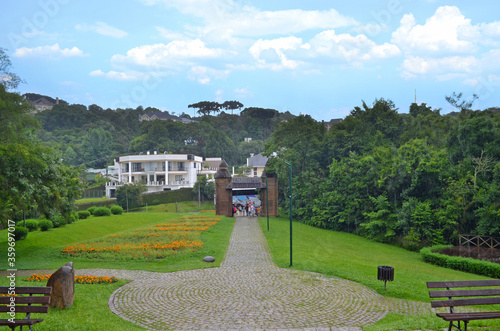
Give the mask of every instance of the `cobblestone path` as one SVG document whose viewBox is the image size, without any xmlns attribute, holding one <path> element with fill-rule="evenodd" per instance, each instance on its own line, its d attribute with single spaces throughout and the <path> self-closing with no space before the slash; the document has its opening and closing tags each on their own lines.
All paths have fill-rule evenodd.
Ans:
<svg viewBox="0 0 500 331">
<path fill-rule="evenodd" d="M 115 313 L 125 319 L 152 330 L 347 330 L 361 330 L 361 326 L 373 324 L 390 312 L 418 314 L 430 313 L 429 304 L 385 298 L 374 291 L 354 282 L 342 279 L 326 278 L 319 274 L 279 268 L 272 262 L 265 239 L 255 218 L 237 218 L 226 257 L 219 268 L 214 268 L 165 273 L 119 270 L 80 269 L 76 273 L 113 276 L 133 280 L 113 293 L 109 301 L 109 307 Z"/>
</svg>

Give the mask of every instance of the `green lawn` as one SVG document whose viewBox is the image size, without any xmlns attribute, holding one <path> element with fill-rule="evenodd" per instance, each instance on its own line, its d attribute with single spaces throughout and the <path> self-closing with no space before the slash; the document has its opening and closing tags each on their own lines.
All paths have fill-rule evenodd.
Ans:
<svg viewBox="0 0 500 331">
<path fill-rule="evenodd" d="M 419 254 L 396 247 L 375 242 L 355 235 L 316 228 L 299 223 L 293 221 L 292 252 L 293 269 L 317 272 L 330 276 L 345 278 L 362 284 L 385 296 L 425 302 L 429 302 L 428 293 L 426 286 L 426 281 L 488 279 L 485 277 L 444 268 L 428 264 L 423 262 Z M 267 239 L 274 260 L 277 265 L 284 268 L 290 268 L 290 224 L 288 218 L 271 218 L 270 223 L 270 232 L 267 231 L 267 218 L 259 218 L 260 224 Z M 411 330 L 428 329 L 435 330 L 446 327 L 447 323 L 434 315 L 422 316 L 409 316 L 397 314 L 389 314 L 386 318 L 378 322 L 375 326 L 364 328 L 368 330 Z M 394 266 L 395 274 L 394 282 L 387 282 L 387 290 L 384 290 L 384 282 L 377 280 L 377 268 L 381 265 Z M 470 326 L 492 326 L 492 329 L 500 330 L 500 322 L 490 320 L 485 322 L 471 322 Z"/>
<path fill-rule="evenodd" d="M 202 268 L 219 266 L 225 254 L 234 223 L 234 219 L 224 217 L 216 226 L 202 233 L 201 240 L 204 244 L 203 249 L 196 252 L 168 257 L 169 258 L 148 262 L 131 260 L 127 261 L 104 261 L 93 259 L 71 258 L 61 253 L 61 249 L 68 245 L 81 242 L 102 238 L 108 235 L 125 231 L 131 231 L 185 216 L 191 215 L 193 213 L 172 213 L 147 211 L 149 213 L 141 212 L 127 213 L 105 217 L 91 217 L 60 228 L 52 229 L 46 232 L 37 231 L 29 233 L 27 239 L 16 242 L 16 266 L 17 270 L 28 269 L 45 269 L 54 270 L 72 260 L 76 269 L 92 268 L 142 270 L 168 272 L 181 270 Z M 1 265 L 3 270 L 7 259 L 7 239 L 6 230 L 1 230 L 0 239 Z M 201 260 L 207 255 L 216 257 L 216 262 L 208 264 Z M 202 214 L 214 215 L 214 212 L 206 212 Z"/>
<path fill-rule="evenodd" d="M 77 204 L 83 204 L 99 202 L 103 202 L 112 200 L 116 200 L 109 198 L 103 197 L 101 198 L 89 198 L 79 199 L 74 202 Z"/>
</svg>

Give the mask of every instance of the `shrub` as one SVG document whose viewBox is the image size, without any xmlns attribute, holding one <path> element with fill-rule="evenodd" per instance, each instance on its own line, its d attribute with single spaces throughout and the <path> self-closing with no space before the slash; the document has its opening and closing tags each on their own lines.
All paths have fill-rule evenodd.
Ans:
<svg viewBox="0 0 500 331">
<path fill-rule="evenodd" d="M 29 231 L 30 232 L 35 231 L 37 230 L 39 226 L 38 224 L 38 220 L 34 219 L 27 219 L 25 222 L 26 222 L 26 227 Z M 20 221 L 16 223 L 16 226 L 24 227 L 24 222 L 24 221 Z"/>
<path fill-rule="evenodd" d="M 112 214 L 117 215 L 121 215 L 123 212 L 124 211 L 123 208 L 117 205 L 112 205 L 114 206 L 111 206 L 110 210 Z"/>
<path fill-rule="evenodd" d="M 86 219 L 92 214 L 87 210 L 82 210 L 77 212 L 79 219 Z"/>
<path fill-rule="evenodd" d="M 75 222 L 78 218 L 78 215 L 75 213 L 71 213 L 73 214 L 66 215 L 65 220 L 66 220 L 66 224 L 71 224 Z"/>
<path fill-rule="evenodd" d="M 19 241 L 24 239 L 27 237 L 28 233 L 29 232 L 27 228 L 19 226 L 16 226 L 14 229 L 14 237 L 16 241 Z"/>
<path fill-rule="evenodd" d="M 93 215 L 97 217 L 102 216 L 110 216 L 111 214 L 111 212 L 109 208 L 103 207 L 99 207 L 95 209 Z"/>
<path fill-rule="evenodd" d="M 493 278 L 500 278 L 500 265 L 492 262 L 460 257 L 450 256 L 433 252 L 440 249 L 453 246 L 449 245 L 438 245 L 436 246 L 423 248 L 420 252 L 425 262 L 443 267 L 481 275 Z"/>
<path fill-rule="evenodd" d="M 57 216 L 53 216 L 51 220 L 54 227 L 55 228 L 57 228 L 63 226 L 68 223 L 67 222 L 66 220 L 63 216 L 59 215 L 55 215 Z"/>
<path fill-rule="evenodd" d="M 91 206 L 93 207 L 90 207 L 86 210 L 92 215 L 94 215 L 94 211 L 98 208 L 95 206 Z"/>
<path fill-rule="evenodd" d="M 39 222 L 39 226 L 41 230 L 42 231 L 46 231 L 52 228 L 53 228 L 53 223 L 49 220 L 44 219 Z"/>
</svg>

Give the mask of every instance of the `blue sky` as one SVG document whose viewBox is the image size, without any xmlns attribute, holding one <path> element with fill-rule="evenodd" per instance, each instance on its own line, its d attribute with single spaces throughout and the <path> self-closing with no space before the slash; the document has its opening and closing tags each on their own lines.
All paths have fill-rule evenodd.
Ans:
<svg viewBox="0 0 500 331">
<path fill-rule="evenodd" d="M 371 105 L 376 98 L 392 99 L 401 112 L 407 112 L 417 93 L 417 101 L 442 110 L 443 114 L 453 110 L 444 97 L 460 91 L 470 100 L 475 92 L 480 97 L 472 108 L 481 109 L 500 106 L 500 2 L 492 0 L 462 1 L 424 0 L 321 1 L 201 0 L 133 0 L 115 1 L 39 0 L 3 1 L 0 16 L 0 47 L 6 48 L 13 65 L 12 70 L 27 82 L 18 88 L 21 93 L 32 92 L 61 98 L 71 103 L 96 104 L 106 108 L 149 106 L 179 114 L 183 112 L 193 115 L 187 105 L 201 101 L 239 100 L 246 106 L 271 108 L 296 114 L 309 114 L 317 120 L 345 117 L 364 101 Z"/>
</svg>

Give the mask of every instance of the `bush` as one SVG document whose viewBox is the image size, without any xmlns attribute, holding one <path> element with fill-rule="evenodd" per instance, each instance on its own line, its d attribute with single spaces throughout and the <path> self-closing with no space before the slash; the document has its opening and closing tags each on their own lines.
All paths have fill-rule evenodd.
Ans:
<svg viewBox="0 0 500 331">
<path fill-rule="evenodd" d="M 42 232 L 43 231 L 47 231 L 52 228 L 53 228 L 53 223 L 49 220 L 44 219 L 39 222 L 39 226 Z"/>
<path fill-rule="evenodd" d="M 53 216 L 51 220 L 54 228 L 62 227 L 63 226 L 68 223 L 67 222 L 66 220 L 63 216 L 59 215 L 55 215 L 57 216 Z"/>
<path fill-rule="evenodd" d="M 123 208 L 117 205 L 112 205 L 114 206 L 111 206 L 110 210 L 112 214 L 117 215 L 121 215 L 123 212 L 124 211 Z"/>
<path fill-rule="evenodd" d="M 94 215 L 94 211 L 98 208 L 95 206 L 91 206 L 93 207 L 90 207 L 86 210 L 92 215 Z"/>
<path fill-rule="evenodd" d="M 111 214 L 111 212 L 109 208 L 103 207 L 99 207 L 95 209 L 93 215 L 97 217 L 102 216 L 110 216 Z"/>
<path fill-rule="evenodd" d="M 91 216 L 91 213 L 87 210 L 77 211 L 78 217 L 80 219 L 86 219 Z"/>
<path fill-rule="evenodd" d="M 75 213 L 71 213 L 73 214 L 70 214 L 65 217 L 66 221 L 66 224 L 71 224 L 75 222 L 78 218 L 78 215 Z"/>
<path fill-rule="evenodd" d="M 28 233 L 29 232 L 27 228 L 20 226 L 16 226 L 14 229 L 14 237 L 16 241 L 19 241 L 24 239 L 27 237 Z"/>
<path fill-rule="evenodd" d="M 500 265 L 492 262 L 460 257 L 450 256 L 433 252 L 440 249 L 453 246 L 449 245 L 438 245 L 435 246 L 423 248 L 420 252 L 425 262 L 443 267 L 486 276 L 493 278 L 500 278 Z"/>
<path fill-rule="evenodd" d="M 26 227 L 29 231 L 30 232 L 35 231 L 37 230 L 39 226 L 38 224 L 38 220 L 34 219 L 27 219 L 26 222 Z M 16 226 L 24 227 L 24 221 L 20 221 L 16 223 Z"/>
</svg>

